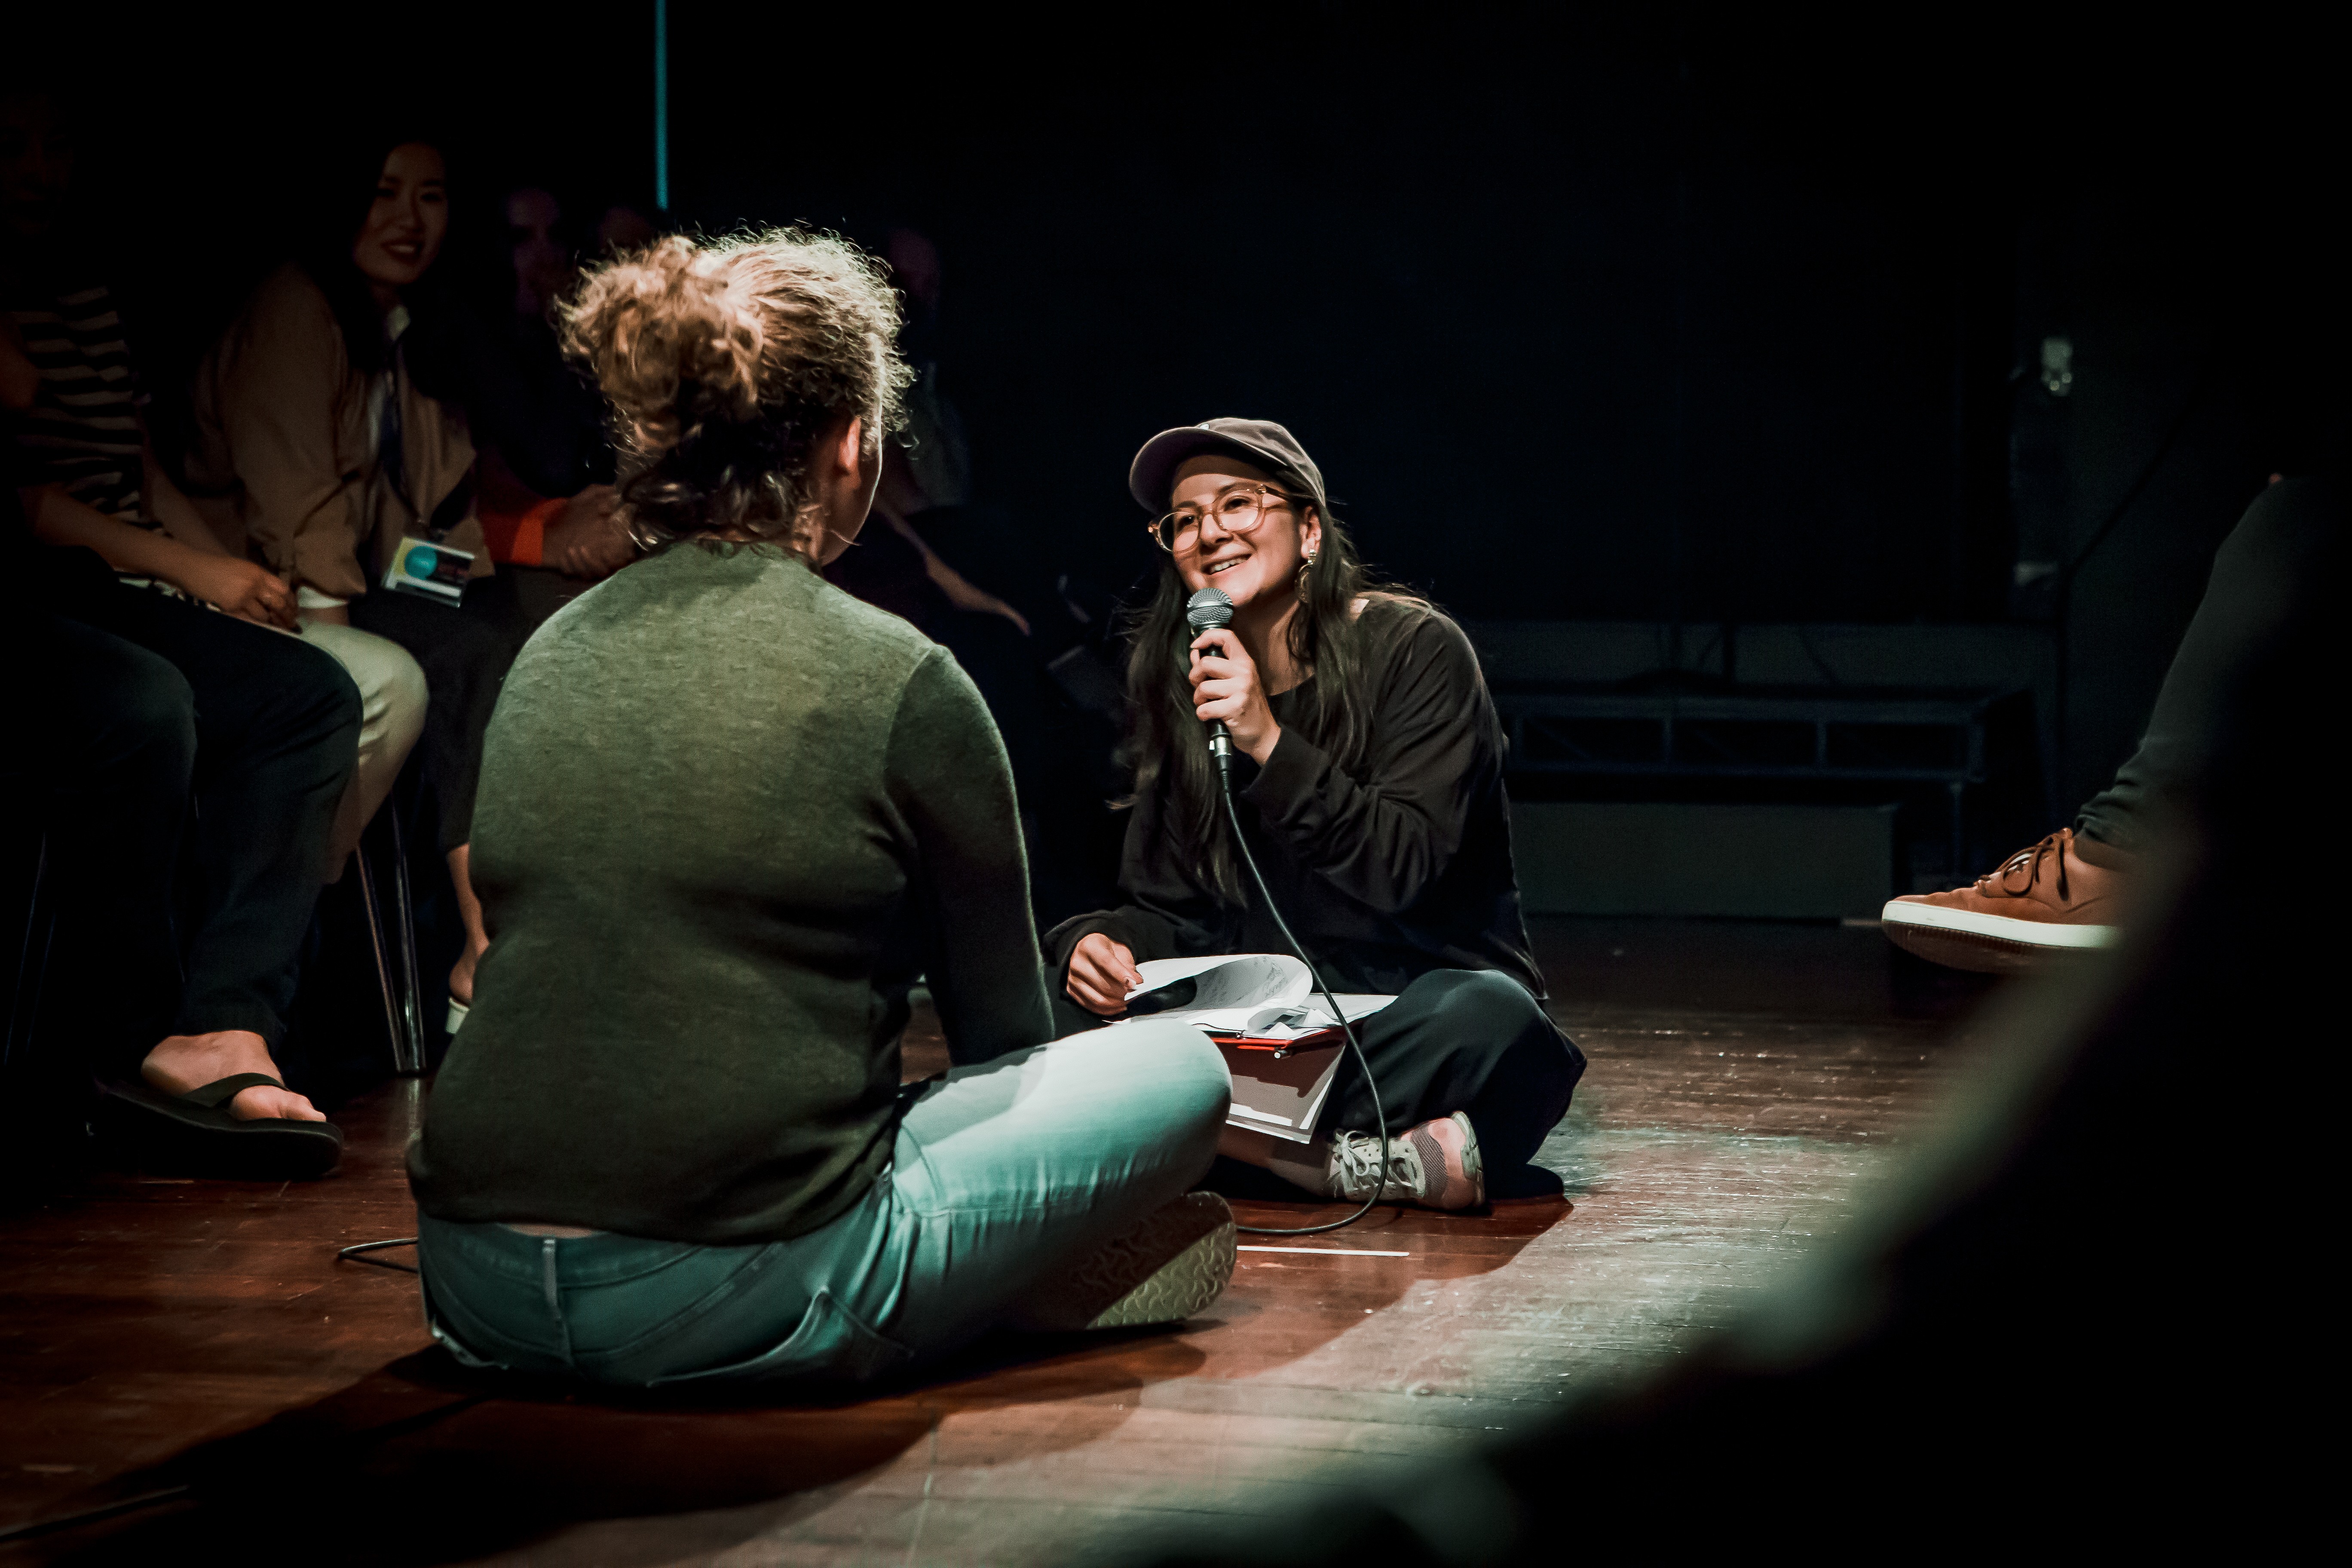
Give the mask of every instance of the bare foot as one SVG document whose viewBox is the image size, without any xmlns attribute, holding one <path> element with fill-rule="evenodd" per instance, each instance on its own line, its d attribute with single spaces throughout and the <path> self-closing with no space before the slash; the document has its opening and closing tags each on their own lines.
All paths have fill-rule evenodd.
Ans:
<svg viewBox="0 0 2352 1568">
<path fill-rule="evenodd" d="M 183 1094 L 222 1079 L 250 1072 L 281 1077 L 261 1037 L 254 1032 L 236 1030 L 166 1037 L 151 1051 L 142 1067 L 142 1077 L 150 1085 L 169 1094 Z M 255 1085 L 238 1092 L 228 1104 L 232 1114 L 242 1121 L 272 1118 L 322 1121 L 327 1119 L 304 1097 L 285 1089 Z"/>
</svg>

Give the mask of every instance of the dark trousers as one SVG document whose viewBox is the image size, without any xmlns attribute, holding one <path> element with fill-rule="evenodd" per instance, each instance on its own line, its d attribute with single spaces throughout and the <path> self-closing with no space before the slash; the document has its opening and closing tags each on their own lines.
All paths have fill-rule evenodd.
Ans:
<svg viewBox="0 0 2352 1568">
<path fill-rule="evenodd" d="M 569 581 L 540 569 L 501 566 L 496 575 L 469 583 L 462 605 L 455 606 L 390 590 L 378 590 L 351 602 L 352 625 L 397 643 L 415 658 L 427 680 L 428 706 L 419 749 L 423 783 L 436 807 L 439 846 L 445 852 L 468 843 L 484 738 L 505 679 L 526 640 L 542 621 L 585 584 L 550 590 L 542 579 L 562 585 Z"/>
<path fill-rule="evenodd" d="M 1497 971 L 1442 970 L 1419 976 L 1387 1007 L 1358 1024 L 1357 1032 L 1391 1133 L 1459 1111 L 1467 1112 L 1477 1134 L 1483 1161 L 1490 1171 L 1507 1172 L 1527 1164 L 1566 1112 L 1587 1060 L 1524 986 Z M 1344 1057 L 1317 1131 L 1376 1131 L 1373 1099 L 1351 1054 Z M 1055 1020 L 1066 1034 L 1103 1026 L 1104 1022 L 1057 994 Z"/>
<path fill-rule="evenodd" d="M 1587 1062 L 1525 987 L 1500 972 L 1448 970 L 1425 973 L 1410 984 L 1394 1003 L 1358 1025 L 1357 1033 L 1391 1135 L 1424 1121 L 1464 1110 L 1475 1129 L 1484 1163 L 1491 1170 L 1507 1172 L 1527 1164 L 1565 1113 Z M 1351 1053 L 1344 1057 L 1318 1130 L 1375 1131 L 1373 1100 Z"/>
<path fill-rule="evenodd" d="M 301 943 L 321 886 L 333 814 L 355 766 L 361 712 L 358 692 L 336 661 L 296 638 L 152 592 L 107 583 L 72 594 L 68 616 L 36 613 L 14 616 L 7 637 L 18 645 L 9 733 L 22 739 L 50 845 L 59 921 L 47 987 L 51 1016 L 68 1018 L 92 1067 L 127 1072 L 164 1035 L 251 1029 L 275 1048 L 283 1039 Z M 194 887 L 174 900 L 184 832 L 190 835 Z M 174 903 L 193 913 L 184 942 L 175 937 Z"/>
<path fill-rule="evenodd" d="M 2134 852 L 2147 847 L 2166 820 L 2186 808 L 2185 792 L 2200 771 L 2207 743 L 2223 730 L 2224 707 L 2240 680 L 2284 631 L 2290 611 L 2299 602 L 2304 578 L 2318 561 L 2326 542 L 2344 527 L 2345 500 L 2341 488 L 2326 479 L 2284 479 L 2264 490 L 2218 549 L 2207 588 L 2162 683 L 2143 741 L 2109 785 L 2083 805 L 2074 826 L 2100 842 Z"/>
</svg>

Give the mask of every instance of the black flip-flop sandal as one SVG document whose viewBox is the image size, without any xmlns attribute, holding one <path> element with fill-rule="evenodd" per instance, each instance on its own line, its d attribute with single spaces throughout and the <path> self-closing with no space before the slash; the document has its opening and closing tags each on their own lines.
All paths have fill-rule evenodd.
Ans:
<svg viewBox="0 0 2352 1568">
<path fill-rule="evenodd" d="M 136 1081 L 100 1083 L 101 1103 L 133 1147 L 142 1164 L 211 1175 L 268 1179 L 306 1179 L 324 1175 L 338 1163 L 345 1143 L 341 1132 L 330 1122 L 278 1118 L 238 1119 L 226 1108 L 235 1096 L 248 1087 L 285 1088 L 281 1081 L 266 1074 L 243 1072 L 176 1096 Z"/>
</svg>

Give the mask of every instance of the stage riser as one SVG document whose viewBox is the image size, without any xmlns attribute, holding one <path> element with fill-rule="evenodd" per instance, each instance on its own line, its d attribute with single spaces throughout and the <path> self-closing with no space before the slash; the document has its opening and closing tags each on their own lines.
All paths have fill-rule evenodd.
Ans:
<svg viewBox="0 0 2352 1568">
<path fill-rule="evenodd" d="M 1514 846 L 1523 904 L 1529 914 L 1704 916 L 1791 919 L 1874 918 L 1895 888 L 1895 806 L 1823 806 L 1787 805 L 1574 803 L 1517 803 L 1513 805 Z"/>
</svg>

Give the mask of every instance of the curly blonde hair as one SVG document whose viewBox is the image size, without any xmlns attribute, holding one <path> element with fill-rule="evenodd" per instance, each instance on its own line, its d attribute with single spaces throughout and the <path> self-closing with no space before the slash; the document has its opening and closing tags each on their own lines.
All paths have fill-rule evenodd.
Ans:
<svg viewBox="0 0 2352 1568">
<path fill-rule="evenodd" d="M 709 243 L 675 235 L 593 268 L 561 310 L 565 349 L 589 364 L 609 405 L 620 469 L 618 488 L 636 542 L 651 550 L 685 539 L 773 542 L 814 559 L 816 545 L 807 516 L 810 463 L 824 433 L 845 416 L 862 419 L 866 457 L 876 458 L 884 436 L 902 425 L 901 394 L 912 377 L 897 346 L 900 304 L 877 260 L 835 236 L 781 227 Z"/>
</svg>

